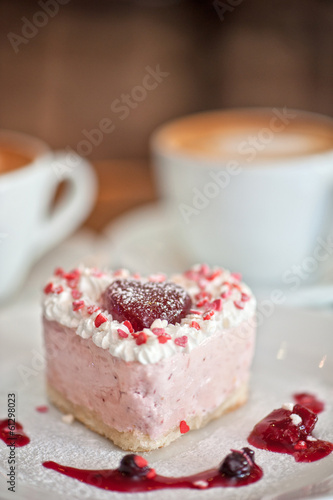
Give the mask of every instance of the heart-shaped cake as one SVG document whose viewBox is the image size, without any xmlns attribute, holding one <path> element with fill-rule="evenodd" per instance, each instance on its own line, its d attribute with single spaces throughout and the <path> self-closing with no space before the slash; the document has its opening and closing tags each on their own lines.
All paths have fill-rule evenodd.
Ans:
<svg viewBox="0 0 333 500">
<path fill-rule="evenodd" d="M 92 429 L 107 437 L 124 449 L 134 451 L 147 451 L 166 445 L 189 430 L 196 429 L 245 402 L 255 339 L 255 313 L 256 301 L 249 288 L 242 282 L 239 274 L 205 265 L 198 265 L 183 273 L 167 278 L 162 274 L 144 277 L 122 270 L 105 272 L 95 269 L 81 268 L 66 272 L 58 267 L 44 289 L 44 333 L 46 350 L 48 394 L 52 402 L 62 410 L 73 415 Z"/>
</svg>

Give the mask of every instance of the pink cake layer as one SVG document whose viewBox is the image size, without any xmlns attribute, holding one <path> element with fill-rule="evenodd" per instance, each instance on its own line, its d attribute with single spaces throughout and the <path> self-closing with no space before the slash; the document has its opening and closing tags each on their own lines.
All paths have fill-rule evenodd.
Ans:
<svg viewBox="0 0 333 500">
<path fill-rule="evenodd" d="M 84 339 L 76 334 L 75 330 L 44 318 L 44 333 L 47 361 L 47 380 L 50 385 L 72 403 L 90 409 L 107 425 L 121 432 L 137 431 L 149 436 L 153 439 L 157 439 L 179 425 L 180 421 L 188 419 L 196 415 L 205 415 L 212 412 L 219 406 L 239 387 L 247 383 L 254 349 L 255 335 L 255 322 L 253 318 L 233 328 L 218 331 L 188 353 L 180 352 L 155 364 L 142 364 L 136 361 L 128 362 L 95 345 L 91 339 Z"/>
</svg>

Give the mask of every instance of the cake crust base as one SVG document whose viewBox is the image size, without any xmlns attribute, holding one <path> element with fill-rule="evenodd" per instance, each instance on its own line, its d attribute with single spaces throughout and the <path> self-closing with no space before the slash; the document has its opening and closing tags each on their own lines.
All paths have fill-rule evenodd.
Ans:
<svg viewBox="0 0 333 500">
<path fill-rule="evenodd" d="M 71 402 L 65 397 L 48 382 L 47 387 L 48 398 L 58 409 L 67 414 L 71 414 L 79 421 L 85 425 L 90 429 L 107 438 L 125 451 L 142 452 L 150 451 L 167 445 L 178 438 L 181 435 L 179 426 L 171 430 L 158 439 L 152 439 L 150 436 L 137 431 L 121 432 L 105 424 L 98 415 L 89 409 Z M 248 393 L 248 384 L 246 383 L 237 388 L 224 402 L 213 411 L 204 415 L 197 415 L 185 419 L 191 430 L 198 429 L 205 426 L 210 421 L 218 418 L 225 413 L 232 411 L 243 405 L 247 401 Z"/>
</svg>

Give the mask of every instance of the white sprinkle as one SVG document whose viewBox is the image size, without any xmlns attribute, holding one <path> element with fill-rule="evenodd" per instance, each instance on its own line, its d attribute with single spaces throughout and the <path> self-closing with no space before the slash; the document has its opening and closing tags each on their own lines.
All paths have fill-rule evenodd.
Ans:
<svg viewBox="0 0 333 500">
<path fill-rule="evenodd" d="M 307 441 L 316 441 L 318 440 L 314 437 L 310 435 L 311 436 L 307 436 Z"/>
<path fill-rule="evenodd" d="M 74 416 L 71 414 L 66 414 L 68 415 L 63 415 L 62 417 L 62 421 L 67 424 L 72 424 L 74 420 Z"/>
<path fill-rule="evenodd" d="M 193 486 L 195 486 L 195 487 L 200 489 L 204 489 L 208 487 L 208 482 L 203 480 L 200 480 L 193 482 Z"/>
<path fill-rule="evenodd" d="M 168 321 L 166 320 L 157 319 L 151 324 L 150 329 L 152 330 L 154 328 L 166 328 L 167 324 L 168 326 Z"/>
<path fill-rule="evenodd" d="M 297 426 L 298 425 L 301 423 L 302 423 L 302 419 L 299 415 L 295 414 L 291 414 L 290 417 L 292 421 L 293 425 Z"/>
<path fill-rule="evenodd" d="M 291 403 L 284 403 L 282 406 L 282 408 L 289 411 L 293 411 L 293 409 L 294 405 Z"/>
</svg>

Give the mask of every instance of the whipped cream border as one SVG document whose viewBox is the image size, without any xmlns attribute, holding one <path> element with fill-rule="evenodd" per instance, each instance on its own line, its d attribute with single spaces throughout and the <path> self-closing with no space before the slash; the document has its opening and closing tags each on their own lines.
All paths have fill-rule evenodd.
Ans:
<svg viewBox="0 0 333 500">
<path fill-rule="evenodd" d="M 237 326 L 255 315 L 256 301 L 249 287 L 241 282 L 238 275 L 217 267 L 210 269 L 205 265 L 196 265 L 184 273 L 171 276 L 168 280 L 176 283 L 186 289 L 193 302 L 193 309 L 201 313 L 191 312 L 176 325 L 169 324 L 166 320 L 156 319 L 150 327 L 143 330 L 147 337 L 146 342 L 139 345 L 125 324 L 113 319 L 111 314 L 100 306 L 100 298 L 105 289 L 116 279 L 138 279 L 143 282 L 148 281 L 162 281 L 166 279 L 165 275 L 159 274 L 143 278 L 124 269 L 115 271 L 101 271 L 81 266 L 78 269 L 79 278 L 74 288 L 82 295 L 77 299 L 72 297 L 73 284 L 69 285 L 64 273 L 55 272 L 49 282 L 50 291 L 44 292 L 43 303 L 43 313 L 45 318 L 76 330 L 77 335 L 85 339 L 91 338 L 95 345 L 128 362 L 138 361 L 143 364 L 153 364 L 170 357 L 179 352 L 189 352 L 194 348 L 203 343 L 211 336 Z M 207 304 L 196 306 L 201 301 L 195 297 L 200 292 L 211 294 L 208 306 L 213 313 L 209 319 L 204 319 L 207 312 Z M 162 344 L 152 330 L 160 327 L 172 338 Z M 73 303 L 76 299 L 84 302 L 84 307 L 76 311 L 73 310 Z M 186 336 L 187 342 L 185 346 L 175 344 L 175 339 Z M 102 312 L 104 321 L 96 328 L 95 319 Z M 91 314 L 87 314 L 87 306 L 96 306 L 100 308 Z M 119 336 L 118 328 L 129 336 L 125 338 Z M 200 325 L 200 330 L 191 325 L 193 321 Z M 218 300 L 219 306 L 214 307 L 213 300 Z"/>
</svg>

